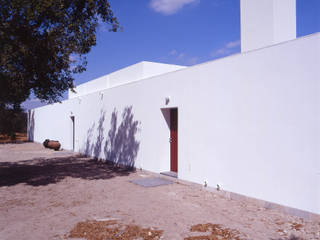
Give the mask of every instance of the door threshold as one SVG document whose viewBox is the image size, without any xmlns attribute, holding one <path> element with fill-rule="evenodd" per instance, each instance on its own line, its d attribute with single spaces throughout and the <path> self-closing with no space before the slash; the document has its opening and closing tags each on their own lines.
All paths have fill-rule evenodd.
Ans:
<svg viewBox="0 0 320 240">
<path fill-rule="evenodd" d="M 161 172 L 160 174 L 171 177 L 176 178 L 178 177 L 177 172 L 169 171 L 165 172 Z"/>
</svg>

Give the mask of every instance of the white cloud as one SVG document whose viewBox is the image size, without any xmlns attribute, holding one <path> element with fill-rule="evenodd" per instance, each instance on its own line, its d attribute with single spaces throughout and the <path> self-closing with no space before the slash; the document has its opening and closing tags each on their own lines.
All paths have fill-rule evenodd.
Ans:
<svg viewBox="0 0 320 240">
<path fill-rule="evenodd" d="M 177 50 L 173 49 L 175 50 L 170 51 L 168 55 L 171 56 L 176 55 L 177 54 Z"/>
<path fill-rule="evenodd" d="M 186 56 L 185 55 L 184 53 L 180 53 L 177 57 L 178 59 L 182 59 Z"/>
<path fill-rule="evenodd" d="M 187 59 L 187 65 L 191 65 L 191 66 L 199 63 L 200 61 L 199 57 L 191 57 Z"/>
<path fill-rule="evenodd" d="M 188 65 L 188 66 L 197 64 L 198 62 L 199 64 L 200 59 L 199 57 L 189 56 L 185 53 L 183 52 L 179 52 L 175 49 L 174 49 L 170 51 L 167 56 L 169 57 L 165 57 L 165 61 L 169 61 L 171 63 L 181 65 Z"/>
<path fill-rule="evenodd" d="M 232 41 L 227 43 L 221 48 L 214 51 L 210 54 L 212 58 L 213 57 L 215 58 L 218 57 L 222 57 L 230 54 L 235 52 L 235 48 L 239 46 L 240 46 L 240 40 L 235 40 L 237 41 Z"/>
<path fill-rule="evenodd" d="M 189 4 L 198 2 L 200 0 L 151 0 L 150 5 L 151 8 L 155 11 L 166 15 L 170 15 L 175 13 L 185 6 Z"/>
<path fill-rule="evenodd" d="M 228 49 L 233 48 L 239 46 L 240 46 L 240 40 L 236 40 L 238 41 L 233 41 L 226 44 L 226 48 L 230 48 Z"/>
<path fill-rule="evenodd" d="M 223 48 L 213 51 L 210 55 L 212 56 L 210 57 L 215 57 L 227 55 L 230 51 L 231 50 L 224 48 Z"/>
</svg>

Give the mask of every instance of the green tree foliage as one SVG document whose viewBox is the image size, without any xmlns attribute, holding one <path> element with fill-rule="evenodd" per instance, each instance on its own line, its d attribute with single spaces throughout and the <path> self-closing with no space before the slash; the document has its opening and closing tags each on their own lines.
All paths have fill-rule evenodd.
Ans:
<svg viewBox="0 0 320 240">
<path fill-rule="evenodd" d="M 27 120 L 27 113 L 25 112 L 21 109 L 19 104 L 12 105 L 14 106 L 12 107 L 7 107 L 3 104 L 0 104 L 0 134 L 4 134 L 10 136 L 11 140 L 15 140 L 15 133 L 17 132 L 21 133 L 26 132 Z"/>
<path fill-rule="evenodd" d="M 84 71 L 86 67 L 86 60 L 85 56 L 96 43 L 96 32 L 99 22 L 107 23 L 110 27 L 110 31 L 116 31 L 120 28 L 118 22 L 114 15 L 107 0 L 0 0 L 0 104 L 4 104 L 12 106 L 19 104 L 28 98 L 31 92 L 37 97 L 42 100 L 50 102 L 58 101 L 64 92 L 69 88 L 73 88 L 73 81 L 72 74 Z M 78 60 L 72 60 L 75 55 Z"/>
</svg>

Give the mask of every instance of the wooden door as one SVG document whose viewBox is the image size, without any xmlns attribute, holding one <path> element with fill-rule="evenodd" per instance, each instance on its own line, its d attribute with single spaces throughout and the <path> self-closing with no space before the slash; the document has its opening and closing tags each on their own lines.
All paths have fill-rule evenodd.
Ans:
<svg viewBox="0 0 320 240">
<path fill-rule="evenodd" d="M 171 109 L 170 112 L 170 170 L 174 172 L 177 172 L 178 170 L 178 110 L 176 109 Z"/>
<path fill-rule="evenodd" d="M 72 124 L 72 148 L 74 152 L 75 149 L 75 117 L 73 116 L 71 116 Z"/>
</svg>

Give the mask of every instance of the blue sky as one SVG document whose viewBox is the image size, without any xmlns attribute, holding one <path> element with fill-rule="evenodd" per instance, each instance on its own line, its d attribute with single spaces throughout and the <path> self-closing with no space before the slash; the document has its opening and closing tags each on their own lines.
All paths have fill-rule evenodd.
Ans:
<svg viewBox="0 0 320 240">
<path fill-rule="evenodd" d="M 114 33 L 108 31 L 108 26 L 100 24 L 97 34 L 97 44 L 87 56 L 88 63 L 86 72 L 74 76 L 76 85 L 77 85 L 136 63 L 142 61 L 151 61 L 190 66 L 240 52 L 240 0 L 140 0 L 136 1 L 128 0 L 109 0 L 111 6 L 124 31 Z M 320 31 L 320 0 L 297 0 L 297 37 Z M 39 106 L 40 102 L 36 99 L 31 99 L 22 105 L 27 109 Z"/>
</svg>

